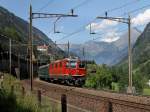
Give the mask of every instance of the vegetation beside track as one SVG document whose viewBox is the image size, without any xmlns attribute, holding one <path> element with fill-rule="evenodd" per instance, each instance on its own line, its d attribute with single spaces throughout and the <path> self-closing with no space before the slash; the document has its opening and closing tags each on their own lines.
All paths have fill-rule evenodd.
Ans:
<svg viewBox="0 0 150 112">
<path fill-rule="evenodd" d="M 90 64 L 87 67 L 87 78 L 84 86 L 90 88 L 100 89 L 116 91 L 117 92 L 126 92 L 126 90 L 128 86 L 128 69 L 127 71 L 126 67 L 110 67 L 106 65 L 102 65 Z M 145 76 L 136 72 L 134 73 L 133 74 L 133 86 L 135 87 L 136 91 L 137 94 L 150 95 L 149 88 L 147 84 L 146 83 L 148 82 L 148 78 Z M 94 73 L 93 71 L 94 69 Z"/>
<path fill-rule="evenodd" d="M 39 106 L 39 103 L 36 97 L 37 95 L 34 94 L 28 91 L 25 91 L 25 95 L 22 94 L 22 86 L 21 82 L 17 80 L 17 79 L 12 76 L 11 76 L 8 74 L 4 74 L 4 78 L 0 91 L 0 103 L 1 111 L 4 112 L 50 112 L 52 111 L 50 103 L 44 96 L 42 99 L 42 104 L 43 105 Z M 12 89 L 12 85 L 14 86 Z M 59 110 L 57 108 L 57 110 L 56 112 Z"/>
</svg>

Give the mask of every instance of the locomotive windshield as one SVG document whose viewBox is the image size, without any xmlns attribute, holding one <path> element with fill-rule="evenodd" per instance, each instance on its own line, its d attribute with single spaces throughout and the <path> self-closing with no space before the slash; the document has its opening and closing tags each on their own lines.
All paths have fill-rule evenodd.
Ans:
<svg viewBox="0 0 150 112">
<path fill-rule="evenodd" d="M 70 61 L 66 63 L 66 67 L 69 68 L 76 68 L 77 62 L 75 61 Z"/>
</svg>

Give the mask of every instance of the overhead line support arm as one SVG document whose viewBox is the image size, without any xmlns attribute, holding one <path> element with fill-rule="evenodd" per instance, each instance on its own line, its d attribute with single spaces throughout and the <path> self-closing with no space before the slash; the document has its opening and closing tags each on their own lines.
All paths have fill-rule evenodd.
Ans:
<svg viewBox="0 0 150 112">
<path fill-rule="evenodd" d="M 121 18 L 117 17 L 119 18 L 115 17 L 99 17 L 98 15 L 97 19 L 105 19 L 119 22 L 129 24 L 129 18 Z"/>
<path fill-rule="evenodd" d="M 32 13 L 32 19 L 43 18 L 51 18 L 64 17 L 77 17 L 79 15 L 67 14 L 55 14 L 41 13 Z"/>
</svg>

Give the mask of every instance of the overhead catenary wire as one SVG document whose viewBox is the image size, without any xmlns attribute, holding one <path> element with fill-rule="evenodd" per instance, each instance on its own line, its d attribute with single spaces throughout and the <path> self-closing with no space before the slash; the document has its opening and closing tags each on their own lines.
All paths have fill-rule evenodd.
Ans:
<svg viewBox="0 0 150 112">
<path fill-rule="evenodd" d="M 117 31 L 116 32 L 120 33 L 128 30 L 128 28 L 124 28 L 122 29 L 121 29 Z M 142 27 L 148 24 L 142 24 L 144 25 L 135 26 L 131 28 L 137 28 Z M 98 35 L 103 35 L 109 32 L 105 32 Z M 98 37 L 92 40 L 96 40 L 102 37 Z"/>
<path fill-rule="evenodd" d="M 68 35 L 63 37 L 64 38 L 62 38 L 57 41 L 60 41 L 66 38 L 68 38 L 75 34 L 82 32 L 84 29 L 81 29 Z M 138 9 L 131 11 L 130 14 L 136 12 L 138 10 L 139 10 L 139 9 Z M 144 7 L 140 8 L 141 11 L 141 9 L 145 8 L 145 5 Z M 147 7 L 150 6 L 150 5 L 147 5 L 146 7 Z M 125 14 L 120 15 L 123 16 Z M 85 24 L 85 26 L 86 26 L 86 25 Z"/>
<path fill-rule="evenodd" d="M 137 12 L 137 11 L 150 7 L 150 4 L 146 5 L 142 7 L 132 10 L 125 14 L 125 15 Z"/>
<path fill-rule="evenodd" d="M 147 5 L 146 6 L 143 6 L 139 8 L 130 11 L 128 13 L 132 14 L 131 13 L 133 13 L 138 11 L 144 9 L 144 8 L 150 7 L 150 4 Z M 139 27 L 142 27 L 145 26 L 147 24 L 139 25 L 139 26 L 134 26 L 134 28 L 139 28 Z M 96 40 L 102 37 L 98 37 L 92 40 Z M 121 31 L 119 30 L 119 32 L 122 32 L 128 29 L 122 30 Z M 106 32 L 98 35 L 102 35 L 105 34 Z M 126 14 L 121 15 L 122 16 Z M 127 14 L 127 13 L 126 13 Z M 117 31 L 118 32 L 118 31 Z"/>
<path fill-rule="evenodd" d="M 76 9 L 86 4 L 87 4 L 93 0 L 84 0 L 84 1 L 77 5 L 72 8 L 72 9 Z"/>
<path fill-rule="evenodd" d="M 77 5 L 72 8 L 72 9 L 76 9 L 90 2 L 92 0 L 84 0 L 84 1 Z M 54 0 L 51 0 L 49 1 L 37 11 L 37 12 L 41 11 L 48 6 L 54 2 Z M 51 33 L 53 31 L 48 32 Z M 60 33 L 62 33 L 61 31 Z M 56 18 L 56 20 L 57 20 L 57 19 Z M 65 34 L 65 33 L 64 32 L 64 34 Z"/>
<path fill-rule="evenodd" d="M 88 25 L 95 21 L 97 19 L 95 18 L 92 20 L 86 24 L 85 24 L 77 30 L 61 38 L 55 41 L 60 41 L 66 38 L 68 38 L 74 35 L 83 31 L 84 31 L 84 28 Z M 127 3 L 122 5 L 122 6 L 111 9 L 110 9 L 106 11 L 111 12 L 117 10 L 118 10 L 132 4 L 136 2 L 138 0 L 133 1 L 135 2 L 132 1 L 132 3 L 130 2 Z M 101 15 L 104 13 L 99 14 Z"/>
<path fill-rule="evenodd" d="M 132 1 L 131 1 L 120 6 L 115 8 L 109 9 L 105 12 L 111 12 L 121 9 L 125 7 L 133 4 L 139 0 L 134 0 Z"/>
<path fill-rule="evenodd" d="M 116 32 L 123 32 L 127 30 L 127 28 L 119 30 Z M 98 35 L 103 35 L 107 33 L 108 33 L 110 32 L 105 32 L 101 34 Z M 92 40 L 96 40 L 102 37 L 98 37 Z"/>
<path fill-rule="evenodd" d="M 39 9 L 37 12 L 41 12 L 42 10 L 46 8 L 55 1 L 53 0 L 49 0 L 45 5 L 40 8 Z"/>
<path fill-rule="evenodd" d="M 107 12 L 110 12 L 121 9 L 122 8 L 132 4 L 136 2 L 138 0 L 133 0 L 135 1 L 129 2 L 127 3 L 122 5 L 122 6 L 111 9 L 107 10 Z M 80 28 L 76 31 L 69 34 L 69 37 L 77 33 L 79 33 L 83 31 L 85 27 L 86 26 L 91 23 L 95 21 L 96 19 L 95 17 L 95 19 L 91 21 L 87 24 Z M 90 2 L 90 0 L 86 0 L 82 2 L 76 6 L 71 9 L 76 9 Z M 60 39 L 56 40 L 57 41 L 63 40 L 63 39 L 67 38 L 68 35 L 65 36 Z M 62 32 L 61 31 L 61 33 L 62 33 Z"/>
<path fill-rule="evenodd" d="M 59 39 L 55 41 L 60 41 L 63 40 L 63 39 L 68 38 L 78 33 L 79 33 L 85 30 L 84 28 L 85 28 L 85 26 L 89 25 L 91 23 L 94 22 L 96 19 L 93 20 L 78 29 L 78 30 L 67 35 L 66 35 L 60 39 Z M 128 2 L 128 3 L 122 5 L 123 6 L 117 7 L 117 8 L 109 9 L 109 10 L 107 10 L 108 12 L 112 12 L 112 11 L 118 10 L 129 5 L 131 5 L 132 3 L 135 3 L 137 0 L 131 2 Z M 86 2 L 89 2 L 86 0 L 76 6 L 72 8 L 75 9 L 81 7 L 83 5 L 86 4 Z M 132 13 L 133 11 L 129 13 Z M 145 8 L 146 6 L 144 6 Z M 140 8 L 141 9 L 141 8 Z M 136 9 L 137 10 L 137 9 Z M 134 11 L 135 12 L 135 11 Z"/>
<path fill-rule="evenodd" d="M 84 1 L 80 3 L 72 8 L 71 9 L 72 11 L 88 3 L 92 1 L 93 0 L 84 0 Z M 66 34 L 67 33 L 59 32 L 58 33 Z M 56 18 L 56 21 L 53 23 L 56 24 L 57 20 Z M 54 29 L 54 33 L 57 33 L 55 31 L 55 27 Z M 59 17 L 59 21 L 63 20 L 61 19 L 63 18 L 60 19 Z M 70 13 L 70 12 L 71 11 L 67 12 Z M 54 24 L 54 26 L 55 26 L 55 25 Z"/>
</svg>

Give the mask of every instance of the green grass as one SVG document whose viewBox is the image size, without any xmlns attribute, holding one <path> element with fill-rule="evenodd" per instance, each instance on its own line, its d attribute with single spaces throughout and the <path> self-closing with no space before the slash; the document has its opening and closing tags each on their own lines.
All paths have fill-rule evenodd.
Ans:
<svg viewBox="0 0 150 112">
<path fill-rule="evenodd" d="M 116 92 L 119 92 L 119 87 L 118 83 L 112 82 L 112 90 Z"/>
<path fill-rule="evenodd" d="M 150 95 L 150 88 L 144 88 L 143 91 L 143 95 Z"/>
<path fill-rule="evenodd" d="M 25 96 L 23 96 L 21 90 L 22 90 L 22 86 L 21 82 L 17 80 L 17 79 L 13 77 L 8 74 L 6 74 L 4 75 L 3 88 L 0 89 L 0 107 L 4 107 L 0 109 L 2 110 L 0 111 L 5 112 L 52 112 L 54 109 L 51 104 L 50 100 L 49 100 L 44 96 L 42 96 L 42 102 L 41 106 L 38 105 L 37 94 L 33 93 L 32 93 L 29 91 L 24 91 L 26 92 Z M 56 107 L 55 112 L 60 112 L 60 108 L 56 105 Z M 14 91 L 12 92 L 11 86 L 14 85 Z"/>
</svg>

